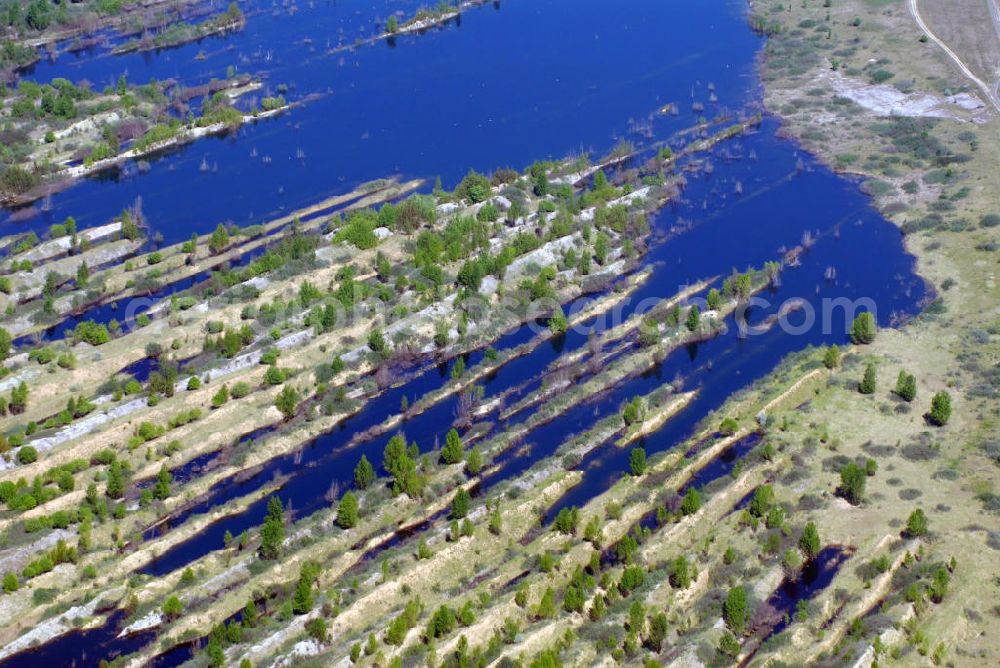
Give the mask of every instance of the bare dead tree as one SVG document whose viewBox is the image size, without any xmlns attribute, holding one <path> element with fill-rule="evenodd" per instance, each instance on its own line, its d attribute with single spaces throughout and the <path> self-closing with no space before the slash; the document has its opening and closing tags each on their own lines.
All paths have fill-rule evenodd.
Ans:
<svg viewBox="0 0 1000 668">
<path fill-rule="evenodd" d="M 463 429 L 470 427 L 473 421 L 474 412 L 478 404 L 478 400 L 475 392 L 467 388 L 459 394 L 455 409 L 455 425 Z"/>
<path fill-rule="evenodd" d="M 139 227 L 145 227 L 145 220 L 142 208 L 143 203 L 141 196 L 137 196 L 132 205 L 128 209 L 128 213 L 135 224 Z"/>
<path fill-rule="evenodd" d="M 233 453 L 233 446 L 231 443 L 225 445 L 220 449 L 219 453 L 215 459 L 218 463 L 219 466 L 228 465 L 232 459 Z"/>
<path fill-rule="evenodd" d="M 673 380 L 671 381 L 671 385 L 674 391 L 679 391 L 683 388 L 685 380 L 682 374 L 678 370 L 674 376 Z"/>
<path fill-rule="evenodd" d="M 567 367 L 562 367 L 547 375 L 543 381 L 543 386 L 552 389 L 560 388 L 568 385 L 571 381 L 572 374 L 570 369 Z"/>
<path fill-rule="evenodd" d="M 334 480 L 330 485 L 328 489 L 324 495 L 324 499 L 327 503 L 331 504 L 335 502 L 339 499 L 340 495 L 339 491 L 340 487 L 339 481 Z"/>
<path fill-rule="evenodd" d="M 380 390 L 388 387 L 392 384 L 394 376 L 391 367 L 392 365 L 388 363 L 380 364 L 374 375 L 374 377 L 376 384 Z"/>
<path fill-rule="evenodd" d="M 590 355 L 587 361 L 587 371 L 591 374 L 596 374 L 602 369 L 601 345 L 599 341 L 596 337 L 592 336 L 588 346 L 590 353 Z"/>
<path fill-rule="evenodd" d="M 767 600 L 759 605 L 755 611 L 749 617 L 748 627 L 753 635 L 766 635 L 781 619 L 783 615 L 775 606 Z"/>
</svg>

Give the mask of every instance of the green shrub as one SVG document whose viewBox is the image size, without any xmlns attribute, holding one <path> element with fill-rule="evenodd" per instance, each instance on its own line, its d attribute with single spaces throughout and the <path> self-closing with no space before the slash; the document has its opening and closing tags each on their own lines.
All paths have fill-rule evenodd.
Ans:
<svg viewBox="0 0 1000 668">
<path fill-rule="evenodd" d="M 722 420 L 719 430 L 722 435 L 729 436 L 735 434 L 739 427 L 738 422 L 733 418 L 727 417 Z"/>
<path fill-rule="evenodd" d="M 233 399 L 240 399 L 248 395 L 251 391 L 251 387 L 246 381 L 241 381 L 234 384 L 229 393 Z"/>
<path fill-rule="evenodd" d="M 872 394 L 876 391 L 877 383 L 877 379 L 876 368 L 874 362 L 869 362 L 866 367 L 863 377 L 858 386 L 858 391 L 862 394 Z"/>
<path fill-rule="evenodd" d="M 947 424 L 950 419 L 951 413 L 951 398 L 949 393 L 945 391 L 939 391 L 933 396 L 929 416 L 929 421 L 936 426 L 943 426 Z"/>
<path fill-rule="evenodd" d="M 908 537 L 914 538 L 926 535 L 928 527 L 928 521 L 923 509 L 917 508 L 909 515 L 904 533 Z"/>
<path fill-rule="evenodd" d="M 730 630 L 738 637 L 743 635 L 746 629 L 749 613 L 746 590 L 742 587 L 735 587 L 729 590 L 727 597 L 723 605 L 723 618 Z"/>
<path fill-rule="evenodd" d="M 903 370 L 900 370 L 897 380 L 895 392 L 899 397 L 908 402 L 912 402 L 915 399 L 917 390 L 915 376 Z"/>
<path fill-rule="evenodd" d="M 470 204 L 474 204 L 485 201 L 489 196 L 491 192 L 491 183 L 487 177 L 472 170 L 470 170 L 457 187 L 454 195 L 460 199 L 466 199 Z"/>
<path fill-rule="evenodd" d="M 162 607 L 162 611 L 167 621 L 172 621 L 175 619 L 179 618 L 183 610 L 183 605 L 179 598 L 175 595 L 170 595 L 165 601 Z"/>
<path fill-rule="evenodd" d="M 851 339 L 856 344 L 869 344 L 874 341 L 876 334 L 876 325 L 874 317 L 872 313 L 866 311 L 858 315 L 853 321 L 851 331 Z"/>
<path fill-rule="evenodd" d="M 844 498 L 853 505 L 858 505 L 863 501 L 866 481 L 867 477 L 867 470 L 852 462 L 850 462 L 841 469 L 841 484 L 837 491 L 839 495 Z"/>
<path fill-rule="evenodd" d="M 73 333 L 75 339 L 96 346 L 106 343 L 111 339 L 107 328 L 104 324 L 96 322 L 92 320 L 87 320 L 77 324 Z"/>
</svg>

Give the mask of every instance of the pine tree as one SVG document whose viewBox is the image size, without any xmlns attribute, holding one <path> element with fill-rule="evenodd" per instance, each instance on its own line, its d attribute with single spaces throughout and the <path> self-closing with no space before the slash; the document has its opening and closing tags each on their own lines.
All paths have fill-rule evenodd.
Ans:
<svg viewBox="0 0 1000 668">
<path fill-rule="evenodd" d="M 741 646 L 733 634 L 726 631 L 720 639 L 718 647 L 718 650 L 721 655 L 733 658 L 737 657 L 741 650 Z"/>
<path fill-rule="evenodd" d="M 421 537 L 421 538 L 418 544 L 417 553 L 417 558 L 420 560 L 425 560 L 430 558 L 433 554 L 426 541 L 426 537 Z"/>
<path fill-rule="evenodd" d="M 10 355 L 13 345 L 13 339 L 9 331 L 2 327 L 0 327 L 0 362 L 5 361 Z"/>
<path fill-rule="evenodd" d="M 479 474 L 482 467 L 482 457 L 478 447 L 474 447 L 467 453 L 465 468 L 467 474 L 471 476 Z"/>
<path fill-rule="evenodd" d="M 550 331 L 554 334 L 564 334 L 568 328 L 568 321 L 561 307 L 557 306 L 548 323 Z"/>
<path fill-rule="evenodd" d="M 21 414 L 26 410 L 30 392 L 26 382 L 22 381 L 11 391 L 9 406 L 9 410 L 11 414 Z"/>
<path fill-rule="evenodd" d="M 895 392 L 899 397 L 908 402 L 913 401 L 916 396 L 917 389 L 915 376 L 903 370 L 900 370 L 897 380 Z"/>
<path fill-rule="evenodd" d="M 858 386 L 858 389 L 861 394 L 873 394 L 876 390 L 877 378 L 875 365 L 873 362 L 869 362 L 865 370 L 863 377 Z"/>
<path fill-rule="evenodd" d="M 106 494 L 109 498 L 116 499 L 124 498 L 126 483 L 124 470 L 120 461 L 116 459 L 109 466 L 106 488 Z"/>
<path fill-rule="evenodd" d="M 696 331 L 700 325 L 700 310 L 696 303 L 690 307 L 686 323 L 687 329 L 692 332 Z"/>
<path fill-rule="evenodd" d="M 553 589 L 549 586 L 544 593 L 538 605 L 535 610 L 535 618 L 539 620 L 550 619 L 556 614 L 555 594 Z"/>
<path fill-rule="evenodd" d="M 261 531 L 261 544 L 259 550 L 260 558 L 267 560 L 277 559 L 280 555 L 285 534 L 284 523 L 284 511 L 282 503 L 279 497 L 273 496 L 268 500 L 267 513 Z"/>
<path fill-rule="evenodd" d="M 640 397 L 633 397 L 633 399 L 625 405 L 622 416 L 626 427 L 630 426 L 643 420 L 644 406 Z"/>
<path fill-rule="evenodd" d="M 364 490 L 368 488 L 371 483 L 375 481 L 375 475 L 374 468 L 365 455 L 362 455 L 354 471 L 354 478 L 356 487 L 360 490 Z"/>
<path fill-rule="evenodd" d="M 839 346 L 834 344 L 825 350 L 823 360 L 824 366 L 828 369 L 833 369 L 839 366 L 840 362 L 841 354 Z"/>
<path fill-rule="evenodd" d="M 337 512 L 337 524 L 344 529 L 349 529 L 355 527 L 358 521 L 358 501 L 355 493 L 348 491 L 341 499 L 338 505 Z"/>
<path fill-rule="evenodd" d="M 570 584 L 565 591 L 563 602 L 563 607 L 566 612 L 582 612 L 585 604 L 585 596 L 584 592 L 580 587 Z"/>
<path fill-rule="evenodd" d="M 381 355 L 385 353 L 387 349 L 387 344 L 383 334 L 380 329 L 375 328 L 369 333 L 368 342 L 369 349 L 374 352 Z"/>
<path fill-rule="evenodd" d="M 255 603 L 252 599 L 249 599 L 243 611 L 242 620 L 243 626 L 249 628 L 256 626 L 257 618 L 257 611 Z"/>
<path fill-rule="evenodd" d="M 398 434 L 390 439 L 384 451 L 383 458 L 383 465 L 385 469 L 393 478 L 393 494 L 399 494 L 404 493 L 412 497 L 419 496 L 422 490 L 424 481 L 417 471 L 416 466 L 408 451 L 405 438 Z"/>
<path fill-rule="evenodd" d="M 275 405 L 282 414 L 285 420 L 291 419 L 295 414 L 300 398 L 299 393 L 290 385 L 286 384 L 277 396 L 275 400 Z"/>
<path fill-rule="evenodd" d="M 579 521 L 579 509 L 575 506 L 561 508 L 553 522 L 553 529 L 569 536 L 575 535 Z"/>
<path fill-rule="evenodd" d="M 451 517 L 454 519 L 460 519 L 466 517 L 468 513 L 471 500 L 469 493 L 464 488 L 460 488 L 453 498 L 451 506 Z"/>
<path fill-rule="evenodd" d="M 595 548 L 599 546 L 602 534 L 600 518 L 596 514 L 591 516 L 586 525 L 584 531 L 584 539 L 594 544 Z"/>
<path fill-rule="evenodd" d="M 209 239 L 209 249 L 214 254 L 219 254 L 230 244 L 230 237 L 228 231 L 222 223 L 219 223 Z"/>
<path fill-rule="evenodd" d="M 229 393 L 229 389 L 227 384 L 223 384 L 213 396 L 211 402 L 212 408 L 219 408 L 229 401 L 230 394 Z"/>
<path fill-rule="evenodd" d="M 719 292 L 716 288 L 712 288 L 708 293 L 707 298 L 707 305 L 709 309 L 714 311 L 719 309 L 721 305 L 721 296 Z"/>
<path fill-rule="evenodd" d="M 123 238 L 133 241 L 138 239 L 141 235 L 139 228 L 135 221 L 129 212 L 125 211 L 122 215 L 121 225 L 121 229 L 120 233 Z"/>
<path fill-rule="evenodd" d="M 293 597 L 292 608 L 294 613 L 298 615 L 306 614 L 312 609 L 314 602 L 314 595 L 312 587 L 313 576 L 312 569 L 303 564 Z"/>
<path fill-rule="evenodd" d="M 168 621 L 176 619 L 181 615 L 183 608 L 183 604 L 176 595 L 172 595 L 167 598 L 162 607 L 162 610 L 164 615 Z"/>
<path fill-rule="evenodd" d="M 171 495 L 171 484 L 173 481 L 173 477 L 164 464 L 161 468 L 157 476 L 157 480 L 153 489 L 153 496 L 158 499 L 165 499 Z"/>
<path fill-rule="evenodd" d="M 907 521 L 905 533 L 909 537 L 913 538 L 923 536 L 927 533 L 928 525 L 927 517 L 922 509 L 916 508 L 909 516 Z"/>
<path fill-rule="evenodd" d="M 763 484 L 756 489 L 752 498 L 748 506 L 748 511 L 752 516 L 760 518 L 766 515 L 774 501 L 774 493 L 773 486 L 769 484 Z"/>
<path fill-rule="evenodd" d="M 841 469 L 841 485 L 837 492 L 849 502 L 854 505 L 858 505 L 864 500 L 864 493 L 867 476 L 867 471 L 853 462 L 850 462 Z"/>
<path fill-rule="evenodd" d="M 646 608 L 641 600 L 634 600 L 629 608 L 626 626 L 629 631 L 636 635 L 645 635 L 646 621 Z"/>
<path fill-rule="evenodd" d="M 699 491 L 694 487 L 690 487 L 682 500 L 680 507 L 681 513 L 686 516 L 696 513 L 701 508 L 701 501 Z"/>
<path fill-rule="evenodd" d="M 940 426 L 946 425 L 950 418 L 951 414 L 951 398 L 949 393 L 945 391 L 939 391 L 933 396 L 929 416 L 930 421 L 935 425 Z"/>
<path fill-rule="evenodd" d="M 83 261 L 77 269 L 76 280 L 78 288 L 85 288 L 89 281 L 90 275 L 90 271 L 86 261 Z"/>
<path fill-rule="evenodd" d="M 817 556 L 821 548 L 821 540 L 814 522 L 809 522 L 805 527 L 802 535 L 799 541 L 799 547 L 805 556 L 807 560 L 811 560 Z"/>
<path fill-rule="evenodd" d="M 601 230 L 596 236 L 594 247 L 594 256 L 598 263 L 603 266 L 606 263 L 608 251 L 608 236 Z"/>
<path fill-rule="evenodd" d="M 664 642 L 666 638 L 668 630 L 668 621 L 665 613 L 661 612 L 656 612 L 649 618 L 649 627 L 646 636 L 645 644 L 654 652 L 658 652 L 662 651 Z"/>
<path fill-rule="evenodd" d="M 606 610 L 606 604 L 602 594 L 599 593 L 594 595 L 589 614 L 592 621 L 597 621 L 604 617 Z"/>
<path fill-rule="evenodd" d="M 633 476 L 640 476 L 645 473 L 647 466 L 647 459 L 645 449 L 641 447 L 637 447 L 632 449 L 629 460 L 630 471 Z"/>
<path fill-rule="evenodd" d="M 490 532 L 495 535 L 500 535 L 502 528 L 502 516 L 499 509 L 499 506 L 495 506 L 491 513 L 488 527 Z"/>
<path fill-rule="evenodd" d="M 875 339 L 877 330 L 875 319 L 872 313 L 866 311 L 858 315 L 853 321 L 851 331 L 851 338 L 853 343 L 858 344 L 871 344 Z"/>
<path fill-rule="evenodd" d="M 742 636 L 745 632 L 748 614 L 747 593 L 741 585 L 730 590 L 723 605 L 723 617 L 726 623 L 736 636 Z"/>
<path fill-rule="evenodd" d="M 672 586 L 678 589 L 684 589 L 690 586 L 691 579 L 689 569 L 689 565 L 685 555 L 681 555 L 674 560 L 671 567 L 671 571 L 669 579 Z"/>
<path fill-rule="evenodd" d="M 441 452 L 441 458 L 447 464 L 454 464 L 461 461 L 464 453 L 461 439 L 456 429 L 452 428 L 446 435 L 446 442 L 444 447 Z"/>
</svg>

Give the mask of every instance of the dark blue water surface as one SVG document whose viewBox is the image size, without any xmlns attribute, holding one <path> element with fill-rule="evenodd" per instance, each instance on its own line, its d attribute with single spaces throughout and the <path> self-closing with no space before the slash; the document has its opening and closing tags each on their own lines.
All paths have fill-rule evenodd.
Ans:
<svg viewBox="0 0 1000 668">
<path fill-rule="evenodd" d="M 326 48 L 374 31 L 373 17 L 410 5 L 376 1 L 314 4 L 291 14 L 251 4 L 249 26 L 240 34 L 157 53 L 116 57 L 92 53 L 36 65 L 34 76 L 110 80 L 126 69 L 132 81 L 177 77 L 194 84 L 222 74 L 230 63 L 242 71 L 266 70 L 268 84 L 290 83 L 292 97 L 328 93 L 285 116 L 241 129 L 236 135 L 200 141 L 156 160 L 147 175 L 89 180 L 53 198 L 52 210 L 23 224 L 0 220 L 2 232 L 39 227 L 72 215 L 83 225 L 101 224 L 141 194 L 147 218 L 169 243 L 212 228 L 218 221 L 259 222 L 280 211 L 299 207 L 392 172 L 455 183 L 469 167 L 516 166 L 582 149 L 604 154 L 621 136 L 637 141 L 664 140 L 695 121 L 691 99 L 705 103 L 711 116 L 723 105 L 742 110 L 756 101 L 753 62 L 761 42 L 746 26 L 742 4 L 728 0 L 621 1 L 617 2 L 507 0 L 468 12 L 445 29 L 327 56 Z M 812 345 L 846 341 L 847 317 L 842 309 L 823 319 L 824 299 L 872 299 L 880 326 L 915 312 L 926 293 L 896 230 L 876 213 L 854 183 L 838 177 L 776 135 L 777 122 L 767 118 L 757 132 L 722 143 L 709 157 L 715 167 L 708 176 L 691 176 L 681 198 L 651 219 L 655 231 L 688 230 L 652 247 L 645 262 L 655 271 L 619 313 L 625 318 L 648 299 L 668 297 L 690 282 L 775 260 L 809 233 L 816 239 L 797 266 L 784 270 L 780 286 L 761 295 L 771 303 L 752 308 L 750 320 L 759 324 L 786 299 L 803 299 L 817 316 L 815 325 L 794 333 L 780 326 L 742 339 L 733 325 L 713 339 L 678 349 L 653 368 L 531 430 L 522 447 L 503 452 L 480 486 L 485 494 L 556 451 L 566 438 L 617 412 L 622 402 L 681 377 L 684 390 L 698 389 L 695 400 L 642 443 L 650 454 L 679 447 L 702 419 L 735 392 L 767 374 L 788 354 Z M 280 473 L 286 477 L 277 494 L 302 517 L 327 505 L 323 495 L 334 482 L 346 489 L 362 453 L 380 470 L 386 435 L 367 440 L 359 435 L 396 413 L 404 396 L 413 401 L 446 381 L 450 364 L 421 369 L 405 382 L 368 400 L 358 413 L 304 447 L 302 454 L 279 457 L 246 479 L 221 481 L 201 501 L 170 518 L 174 526 L 219 504 L 254 491 Z M 537 388 L 542 370 L 564 353 L 586 346 L 587 331 L 574 331 L 510 361 L 484 381 L 487 399 L 514 387 L 513 401 Z M 225 531 L 237 534 L 262 522 L 266 499 L 217 522 L 156 558 L 143 572 L 161 577 L 222 546 Z M 606 444 L 583 458 L 583 479 L 548 511 L 584 503 L 610 486 L 627 468 L 628 450 Z M 123 641 L 74 633 L 56 656 L 48 646 L 13 658 L 2 665 L 107 655 L 123 649 Z M 426 452 L 451 427 L 457 399 L 452 397 L 405 421 L 401 429 Z M 669 101 L 679 104 L 680 116 L 656 116 L 651 123 L 652 138 L 629 135 L 629 128 Z M 504 336 L 495 346 L 502 350 L 529 341 L 533 331 L 524 326 Z M 727 473 L 730 462 L 708 467 L 700 480 Z M 215 174 L 198 171 L 202 159 L 219 166 Z M 249 156 L 252 150 L 275 158 L 271 166 Z M 467 355 L 469 366 L 482 361 L 482 351 Z M 708 103 L 710 81 L 721 105 Z M 508 420 L 513 425 L 529 417 L 525 410 Z M 834 282 L 824 277 L 830 267 L 837 271 Z M 801 324 L 805 311 L 788 318 Z M 603 318 L 587 325 L 610 326 Z"/>
<path fill-rule="evenodd" d="M 365 181 L 396 173 L 431 178 L 441 174 L 445 185 L 454 185 L 469 168 L 522 167 L 534 161 L 589 148 L 604 153 L 628 128 L 630 119 L 642 120 L 667 102 L 678 102 L 682 115 L 660 118 L 654 126 L 661 135 L 692 124 L 691 92 L 712 111 L 707 84 L 713 82 L 721 105 L 741 107 L 753 86 L 753 56 L 760 41 L 748 30 L 736 2 L 624 0 L 616 3 L 513 0 L 465 12 L 460 23 L 424 34 L 398 37 L 395 48 L 385 42 L 325 57 L 327 38 L 337 42 L 340 25 L 386 13 L 386 2 L 317 3 L 312 10 L 304 6 L 293 16 L 264 13 L 250 19 L 247 29 L 218 42 L 227 50 L 204 62 L 193 57 L 206 46 L 194 44 L 160 53 L 90 58 L 76 64 L 72 55 L 38 66 L 34 75 L 44 79 L 59 76 L 105 83 L 127 70 L 132 81 L 176 77 L 193 84 L 220 75 L 243 54 L 271 53 L 271 61 L 248 65 L 240 71 L 266 71 L 268 84 L 289 83 L 291 99 L 319 92 L 325 95 L 281 117 L 243 127 L 235 136 L 207 138 L 151 161 L 151 172 L 117 180 L 113 173 L 89 180 L 53 198 L 51 210 L 24 223 L 0 224 L 0 232 L 43 228 L 72 214 L 82 227 L 106 222 L 141 195 L 149 223 L 168 243 L 187 239 L 192 231 L 209 232 L 219 221 L 261 222 L 277 212 L 306 205 Z M 200 172 L 203 159 L 218 171 Z M 295 158 L 298 148 L 305 152 L 305 160 Z M 348 28 L 346 44 L 356 35 Z"/>
</svg>

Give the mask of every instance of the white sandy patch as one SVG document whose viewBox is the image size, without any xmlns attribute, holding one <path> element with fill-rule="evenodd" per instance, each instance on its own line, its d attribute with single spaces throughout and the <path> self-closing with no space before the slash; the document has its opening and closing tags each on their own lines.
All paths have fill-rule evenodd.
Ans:
<svg viewBox="0 0 1000 668">
<path fill-rule="evenodd" d="M 34 369 L 28 369 L 17 374 L 0 381 L 0 391 L 5 391 L 17 386 L 22 382 L 28 382 L 40 373 Z"/>
<path fill-rule="evenodd" d="M 55 546 L 60 539 L 68 540 L 77 534 L 66 529 L 57 529 L 29 544 L 0 552 L 0 562 L 5 572 L 19 572 L 33 559 L 43 552 L 48 550 Z"/>
<path fill-rule="evenodd" d="M 562 254 L 567 250 L 577 245 L 581 237 L 580 232 L 571 235 L 555 239 L 536 249 L 523 255 L 512 262 L 507 268 L 504 279 L 510 280 L 524 273 L 527 268 L 535 265 L 542 267 L 557 264 Z"/>
<path fill-rule="evenodd" d="M 277 667 L 282 667 L 289 666 L 297 662 L 298 659 L 303 657 L 314 656 L 320 653 L 322 647 L 317 641 L 310 639 L 297 642 L 292 648 L 288 654 L 274 664 Z"/>
<path fill-rule="evenodd" d="M 68 441 L 90 433 L 99 427 L 123 416 L 138 410 L 147 404 L 147 399 L 139 398 L 109 409 L 102 413 L 92 414 L 80 420 L 61 429 L 55 434 L 51 436 L 34 440 L 29 443 L 39 452 L 43 452 Z M 0 470 L 5 470 L 14 467 L 13 462 L 0 462 Z"/>
<path fill-rule="evenodd" d="M 977 97 L 969 93 L 964 93 L 947 97 L 941 97 L 925 92 L 904 93 L 893 86 L 886 84 L 870 84 L 844 76 L 839 72 L 825 71 L 816 77 L 818 82 L 828 82 L 837 95 L 849 99 L 869 111 L 880 116 L 933 117 L 960 120 L 970 120 L 968 112 L 977 112 L 985 110 L 985 104 Z"/>
<path fill-rule="evenodd" d="M 121 119 L 117 112 L 111 111 L 98 114 L 75 123 L 62 130 L 58 130 L 53 133 L 57 139 L 63 139 L 72 135 L 87 134 L 92 134 L 99 131 L 105 125 L 113 125 L 118 123 Z"/>
<path fill-rule="evenodd" d="M 163 621 L 163 617 L 159 610 L 154 609 L 122 630 L 118 637 L 123 637 L 131 634 L 150 629 L 155 628 L 161 625 Z"/>
<path fill-rule="evenodd" d="M 19 259 L 28 260 L 35 263 L 70 250 L 72 243 L 72 237 L 68 235 L 44 242 L 20 255 Z M 117 234 L 121 228 L 121 222 L 116 222 L 91 228 L 78 232 L 78 238 L 92 243 Z"/>
</svg>

